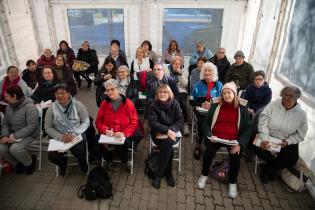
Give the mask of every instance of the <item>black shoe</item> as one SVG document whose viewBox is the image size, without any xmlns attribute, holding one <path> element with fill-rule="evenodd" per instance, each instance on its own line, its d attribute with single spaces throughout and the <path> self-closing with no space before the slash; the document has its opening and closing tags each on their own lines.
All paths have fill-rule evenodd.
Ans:
<svg viewBox="0 0 315 210">
<path fill-rule="evenodd" d="M 152 183 L 152 185 L 155 189 L 159 189 L 160 187 L 161 181 L 161 177 L 157 176 Z"/>
<path fill-rule="evenodd" d="M 17 162 L 19 163 L 14 167 L 15 172 L 18 174 L 22 174 L 24 172 L 25 168 L 25 167 L 21 162 Z"/>
<path fill-rule="evenodd" d="M 88 80 L 87 83 L 88 81 L 88 88 L 90 88 L 92 83 L 92 80 Z"/>
<path fill-rule="evenodd" d="M 261 164 L 260 167 L 260 179 L 263 184 L 267 184 L 269 182 L 270 178 L 269 174 L 267 173 L 266 166 L 265 164 Z"/>
<path fill-rule="evenodd" d="M 200 148 L 196 147 L 194 150 L 194 154 L 193 155 L 195 160 L 199 160 L 200 158 L 201 152 Z"/>
<path fill-rule="evenodd" d="M 79 164 L 81 169 L 82 173 L 87 174 L 88 170 L 88 166 L 86 162 L 87 161 L 83 161 L 83 162 Z"/>
<path fill-rule="evenodd" d="M 64 176 L 63 177 L 66 175 L 67 171 L 67 164 L 62 164 L 64 165 L 59 166 L 59 172 L 60 176 Z"/>
<path fill-rule="evenodd" d="M 78 85 L 78 88 L 82 87 L 81 86 L 81 81 L 77 81 Z"/>
<path fill-rule="evenodd" d="M 27 167 L 26 168 L 25 170 L 27 175 L 30 175 L 35 171 L 37 158 L 36 155 L 31 155 L 32 161 L 31 165 Z"/>
<path fill-rule="evenodd" d="M 173 175 L 174 174 L 168 174 L 170 175 L 166 175 L 167 184 L 172 187 L 175 187 L 176 183 L 174 178 Z"/>
</svg>

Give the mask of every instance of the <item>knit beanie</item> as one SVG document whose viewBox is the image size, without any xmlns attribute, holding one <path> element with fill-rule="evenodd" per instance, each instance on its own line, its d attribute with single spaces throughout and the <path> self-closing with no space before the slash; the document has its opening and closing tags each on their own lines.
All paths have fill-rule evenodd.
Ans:
<svg viewBox="0 0 315 210">
<path fill-rule="evenodd" d="M 224 85 L 222 88 L 221 94 L 222 93 L 224 89 L 229 89 L 233 91 L 236 97 L 237 95 L 237 87 L 235 83 L 234 82 L 230 82 L 225 84 Z"/>
<path fill-rule="evenodd" d="M 241 57 L 244 59 L 245 57 L 243 52 L 239 50 L 239 51 L 236 52 L 234 56 L 234 58 Z"/>
</svg>

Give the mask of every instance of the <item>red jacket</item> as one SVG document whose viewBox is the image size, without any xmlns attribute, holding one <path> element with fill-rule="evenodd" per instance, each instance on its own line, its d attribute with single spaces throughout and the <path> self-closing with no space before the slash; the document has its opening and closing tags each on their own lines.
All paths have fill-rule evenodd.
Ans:
<svg viewBox="0 0 315 210">
<path fill-rule="evenodd" d="M 47 65 L 54 66 L 55 64 L 55 57 L 56 56 L 52 55 L 50 60 L 47 60 L 43 54 L 37 61 L 37 67 L 41 68 Z"/>
<path fill-rule="evenodd" d="M 98 130 L 99 134 L 104 134 L 106 130 L 114 129 L 112 130 L 115 132 L 123 132 L 126 137 L 130 137 L 134 134 L 138 127 L 138 117 L 137 112 L 131 100 L 128 99 L 123 96 L 122 97 L 122 102 L 116 112 L 114 112 L 112 104 L 109 98 L 103 101 L 97 115 L 96 122 L 96 127 Z"/>
</svg>

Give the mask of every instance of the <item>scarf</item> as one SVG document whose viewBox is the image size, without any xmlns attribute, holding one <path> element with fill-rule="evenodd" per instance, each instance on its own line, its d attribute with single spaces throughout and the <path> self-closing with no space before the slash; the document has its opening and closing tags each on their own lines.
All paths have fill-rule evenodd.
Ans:
<svg viewBox="0 0 315 210">
<path fill-rule="evenodd" d="M 179 78 L 177 77 L 181 75 L 180 74 L 174 71 L 173 67 L 170 65 L 169 64 L 170 70 L 169 68 L 170 72 L 170 76 L 177 82 L 175 83 L 179 83 Z"/>
<path fill-rule="evenodd" d="M 159 107 L 160 108 L 164 110 L 170 110 L 170 109 L 172 105 L 172 102 L 174 101 L 170 100 L 166 101 L 166 102 L 158 100 L 157 102 Z"/>
<path fill-rule="evenodd" d="M 20 81 L 20 77 L 18 77 L 12 81 L 10 81 L 8 76 L 7 75 L 4 79 L 4 82 L 2 88 L 1 98 L 4 99 L 5 97 L 5 93 L 7 88 L 10 87 L 18 85 L 19 81 Z"/>
<path fill-rule="evenodd" d="M 63 134 L 67 132 L 74 132 L 79 125 L 80 125 L 80 121 L 76 106 L 76 102 L 77 103 L 75 98 L 70 98 L 68 105 L 64 106 L 60 105 L 58 101 L 55 101 L 52 105 L 52 109 L 54 116 L 54 125 L 57 130 Z"/>
<path fill-rule="evenodd" d="M 126 91 L 128 87 L 130 81 L 128 80 L 130 79 L 126 79 L 124 80 L 119 80 L 119 84 L 120 92 L 121 94 L 126 95 Z"/>
</svg>

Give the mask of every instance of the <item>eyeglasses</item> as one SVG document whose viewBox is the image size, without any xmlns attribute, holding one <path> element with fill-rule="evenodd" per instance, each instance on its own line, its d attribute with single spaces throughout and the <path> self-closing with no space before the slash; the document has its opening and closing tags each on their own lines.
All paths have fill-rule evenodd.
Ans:
<svg viewBox="0 0 315 210">
<path fill-rule="evenodd" d="M 218 52 L 216 53 L 224 54 L 226 52 Z"/>
<path fill-rule="evenodd" d="M 106 89 L 106 92 L 112 92 L 116 89 L 118 88 L 116 87 L 114 88 L 112 88 Z"/>
<path fill-rule="evenodd" d="M 164 69 L 153 69 L 153 71 L 162 71 Z"/>
<path fill-rule="evenodd" d="M 119 71 L 116 73 L 120 74 L 123 73 L 127 73 L 127 71 Z"/>
</svg>

